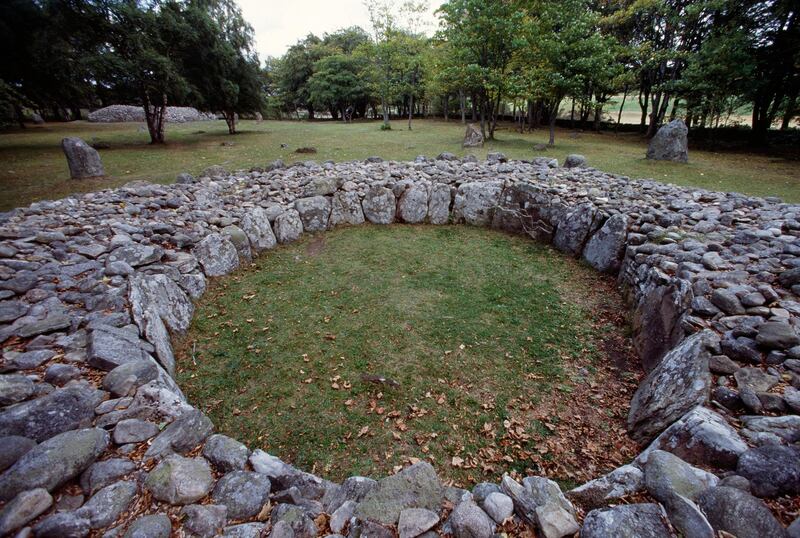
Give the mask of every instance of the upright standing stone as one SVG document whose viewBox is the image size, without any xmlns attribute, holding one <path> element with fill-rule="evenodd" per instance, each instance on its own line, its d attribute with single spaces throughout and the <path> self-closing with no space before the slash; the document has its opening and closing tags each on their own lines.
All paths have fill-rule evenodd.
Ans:
<svg viewBox="0 0 800 538">
<path fill-rule="evenodd" d="M 465 135 L 463 143 L 463 147 L 483 147 L 484 143 L 484 138 L 482 133 L 480 129 L 477 125 L 473 124 L 468 124 L 467 126 Z"/>
<path fill-rule="evenodd" d="M 80 179 L 105 176 L 105 172 L 98 152 L 81 139 L 76 137 L 67 137 L 62 140 L 62 148 L 67 159 L 72 179 Z"/>
<path fill-rule="evenodd" d="M 647 153 L 647 159 L 654 160 L 664 160 L 684 163 L 688 162 L 688 129 L 682 119 L 677 119 L 661 127 L 650 142 Z"/>
</svg>

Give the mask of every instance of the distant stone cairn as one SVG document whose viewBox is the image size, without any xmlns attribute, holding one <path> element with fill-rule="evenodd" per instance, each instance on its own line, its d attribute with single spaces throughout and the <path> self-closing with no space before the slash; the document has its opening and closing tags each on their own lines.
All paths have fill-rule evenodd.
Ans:
<svg viewBox="0 0 800 538">
<path fill-rule="evenodd" d="M 67 159 L 71 177 L 73 179 L 81 179 L 97 177 L 101 177 L 105 175 L 104 168 L 99 153 L 83 140 L 77 137 L 67 137 L 62 140 L 62 148 Z"/>
<path fill-rule="evenodd" d="M 661 127 L 650 142 L 647 153 L 647 159 L 654 160 L 662 160 L 685 163 L 688 162 L 688 129 L 682 119 L 676 119 Z"/>
</svg>

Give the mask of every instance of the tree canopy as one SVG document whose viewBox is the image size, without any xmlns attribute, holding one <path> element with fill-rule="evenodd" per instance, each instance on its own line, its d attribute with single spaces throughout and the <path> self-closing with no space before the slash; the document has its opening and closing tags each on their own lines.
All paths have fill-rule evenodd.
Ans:
<svg viewBox="0 0 800 538">
<path fill-rule="evenodd" d="M 163 141 L 163 116 L 167 104 L 190 105 L 223 114 L 233 134 L 238 114 L 259 111 L 278 117 L 339 118 L 349 109 L 355 118 L 381 117 L 387 130 L 392 117 L 407 117 L 409 129 L 415 116 L 460 114 L 463 122 L 470 115 L 488 138 L 494 138 L 499 119 L 512 117 L 521 130 L 549 125 L 552 145 L 558 118 L 595 127 L 622 120 L 622 106 L 615 119 L 607 115 L 609 104 L 632 100 L 639 104 L 641 133 L 652 136 L 660 125 L 681 115 L 692 128 L 715 128 L 729 118 L 749 114 L 753 141 L 765 143 L 768 130 L 796 128 L 800 87 L 800 31 L 797 3 L 791 0 L 446 0 L 438 10 L 439 28 L 432 36 L 419 31 L 424 7 L 420 2 L 397 0 L 365 0 L 364 8 L 371 22 L 367 30 L 353 26 L 320 36 L 308 34 L 281 56 L 260 62 L 253 48 L 253 32 L 234 0 L 8 0 L 0 4 L 0 44 L 7 53 L 0 60 L 0 107 L 21 121 L 26 107 L 60 120 L 76 116 L 79 109 L 114 103 L 137 103 L 145 108 L 153 143 Z"/>
</svg>

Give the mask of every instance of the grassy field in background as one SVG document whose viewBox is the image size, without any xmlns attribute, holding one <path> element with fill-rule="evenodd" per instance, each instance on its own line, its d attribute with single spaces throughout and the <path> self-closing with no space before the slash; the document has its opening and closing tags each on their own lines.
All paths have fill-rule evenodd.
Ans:
<svg viewBox="0 0 800 538">
<path fill-rule="evenodd" d="M 542 154 L 562 159 L 569 153 L 586 154 L 591 165 L 603 170 L 639 178 L 654 178 L 665 182 L 765 196 L 779 196 L 790 202 L 800 202 L 800 167 L 799 163 L 757 154 L 691 151 L 689 165 L 645 161 L 646 142 L 637 134 L 579 133 L 573 138 L 567 130 L 558 130 L 555 148 L 535 153 L 532 145 L 548 141 L 545 129 L 524 135 L 506 128 L 498 130 L 496 140 L 477 150 L 462 149 L 463 126 L 455 121 L 415 121 L 413 131 L 407 131 L 403 121 L 394 121 L 394 131 L 381 132 L 377 122 L 359 122 L 347 125 L 336 122 L 315 122 L 241 121 L 238 135 L 228 136 L 224 121 L 168 125 L 166 146 L 150 147 L 146 130 L 137 123 L 99 124 L 78 122 L 32 126 L 24 130 L 0 132 L 0 210 L 6 210 L 40 200 L 121 185 L 132 180 L 146 180 L 170 184 L 179 172 L 198 173 L 214 163 L 232 169 L 260 166 L 279 158 L 287 162 L 310 159 L 344 161 L 377 155 L 387 159 L 406 160 L 421 154 L 434 156 L 446 150 L 461 156 L 469 152 L 483 158 L 488 151 L 500 151 L 512 158 L 523 159 Z M 109 145 L 101 153 L 108 177 L 101 180 L 72 181 L 59 143 L 64 136 L 79 136 L 90 142 L 94 140 Z M 298 155 L 293 150 L 304 146 L 317 147 L 316 155 Z"/>
<path fill-rule="evenodd" d="M 602 318 L 600 312 L 622 310 L 613 281 L 574 260 L 525 238 L 479 228 L 419 226 L 364 226 L 327 232 L 266 253 L 247 269 L 215 282 L 199 303 L 189 334 L 176 344 L 180 385 L 191 401 L 209 414 L 218 430 L 333 480 L 352 475 L 382 476 L 415 458 L 432 460 L 442 477 L 463 485 L 486 478 L 498 480 L 503 471 L 536 472 L 574 484 L 612 469 L 634 455 L 634 445 L 626 438 L 624 422 L 637 375 L 625 372 L 633 360 L 627 345 L 612 346 L 609 337 L 623 343 L 625 327 Z M 399 386 L 364 381 L 364 374 L 392 378 Z"/>
</svg>

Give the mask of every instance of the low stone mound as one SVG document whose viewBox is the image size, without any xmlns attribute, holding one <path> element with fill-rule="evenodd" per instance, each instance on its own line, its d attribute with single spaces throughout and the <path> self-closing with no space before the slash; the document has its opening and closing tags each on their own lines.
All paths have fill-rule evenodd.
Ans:
<svg viewBox="0 0 800 538">
<path fill-rule="evenodd" d="M 800 207 L 775 200 L 689 188 L 607 174 L 591 168 L 554 168 L 540 161 L 507 161 L 498 155 L 491 161 L 419 158 L 413 162 L 299 163 L 266 171 L 237 172 L 167 186 L 141 183 L 18 208 L 0 227 L 0 342 L 6 345 L 0 366 L 0 533 L 42 536 L 168 536 L 171 530 L 207 536 L 317 536 L 319 530 L 370 536 L 419 536 L 430 531 L 462 538 L 491 538 L 494 533 L 572 536 L 580 527 L 575 502 L 586 514 L 580 536 L 670 536 L 665 518 L 684 536 L 787 537 L 788 510 L 778 520 L 762 498 L 799 495 L 796 443 L 800 440 Z M 425 455 L 397 474 L 377 481 L 353 476 L 338 484 L 297 468 L 257 448 L 212 436 L 214 424 L 187 400 L 173 378 L 176 366 L 170 336 L 185 333 L 209 279 L 228 274 L 255 253 L 338 225 L 365 221 L 375 224 L 409 221 L 487 226 L 528 235 L 616 276 L 632 310 L 634 343 L 647 373 L 632 399 L 627 429 L 644 450 L 629 464 L 565 493 L 545 476 L 503 477 L 500 484 L 477 484 L 471 492 L 442 485 Z M 620 498 L 647 492 L 644 503 L 620 504 Z"/>
<path fill-rule="evenodd" d="M 126 105 L 113 105 L 90 112 L 87 119 L 91 122 L 103 123 L 122 122 L 145 122 L 145 114 L 142 106 Z M 166 120 L 170 123 L 182 123 L 196 121 L 204 121 L 217 119 L 215 115 L 211 113 L 201 112 L 192 107 L 167 107 Z"/>
</svg>

